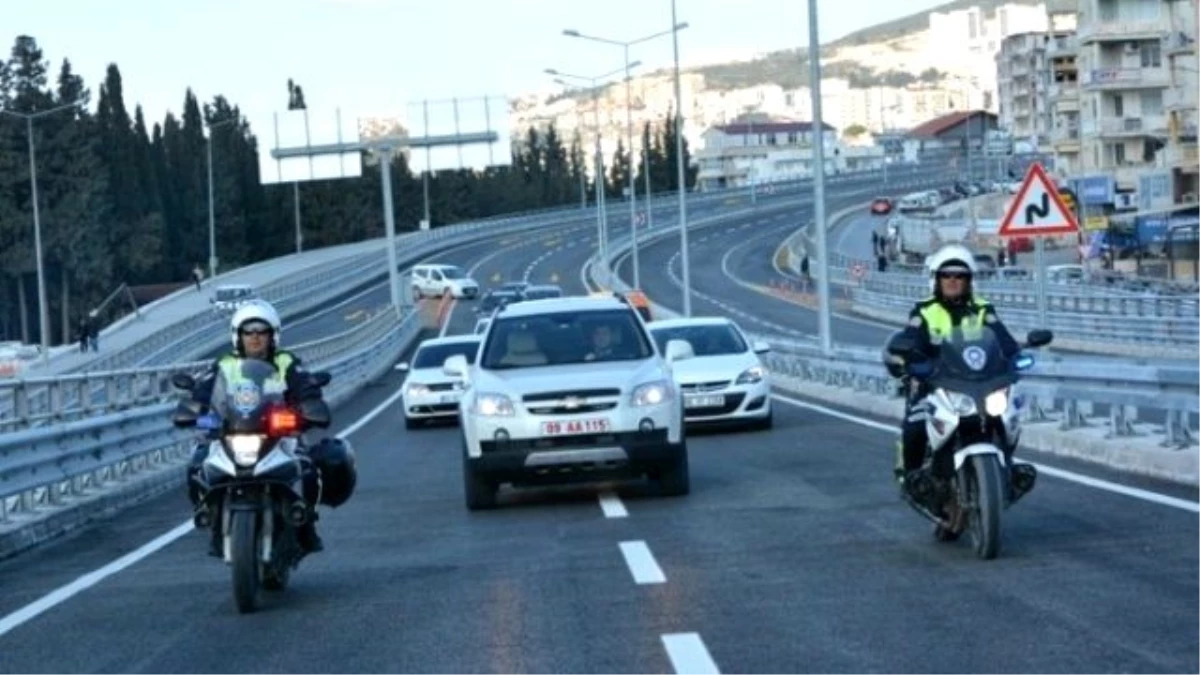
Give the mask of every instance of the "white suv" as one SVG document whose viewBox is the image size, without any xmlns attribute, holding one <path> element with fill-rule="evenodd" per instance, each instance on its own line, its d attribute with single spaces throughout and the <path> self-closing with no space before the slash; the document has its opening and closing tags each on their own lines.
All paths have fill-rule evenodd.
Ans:
<svg viewBox="0 0 1200 675">
<path fill-rule="evenodd" d="M 442 369 L 447 375 L 464 377 L 467 386 L 459 408 L 463 447 L 464 488 L 468 509 L 494 507 L 498 485 L 510 482 L 513 486 L 648 475 L 669 495 L 688 494 L 690 486 L 681 391 L 672 374 L 671 363 L 692 357 L 690 344 L 672 339 L 661 355 L 637 312 L 622 299 L 569 297 L 524 302 L 504 307 L 494 315 L 474 365 L 460 354 L 446 359 Z"/>
<path fill-rule="evenodd" d="M 479 285 L 458 267 L 453 265 L 439 264 L 423 264 L 414 266 L 411 276 L 414 298 L 419 300 L 423 297 L 441 297 L 447 294 L 456 299 L 463 298 L 476 298 L 479 293 Z"/>
</svg>

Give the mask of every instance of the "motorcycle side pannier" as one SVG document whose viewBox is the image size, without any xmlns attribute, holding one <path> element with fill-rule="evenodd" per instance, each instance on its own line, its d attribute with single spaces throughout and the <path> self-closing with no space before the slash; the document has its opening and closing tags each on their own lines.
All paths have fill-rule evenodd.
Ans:
<svg viewBox="0 0 1200 675">
<path fill-rule="evenodd" d="M 356 457 L 350 442 L 334 438 L 325 438 L 314 446 L 311 456 L 321 478 L 321 490 L 320 503 L 335 508 L 347 502 L 353 494 L 357 481 Z"/>
</svg>

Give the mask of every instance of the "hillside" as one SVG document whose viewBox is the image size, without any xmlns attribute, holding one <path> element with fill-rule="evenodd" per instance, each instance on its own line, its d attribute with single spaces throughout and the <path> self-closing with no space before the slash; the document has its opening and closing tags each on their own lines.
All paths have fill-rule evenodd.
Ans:
<svg viewBox="0 0 1200 675">
<path fill-rule="evenodd" d="M 1041 3 L 1045 0 L 955 0 L 931 9 L 872 26 L 856 31 L 823 46 L 824 50 L 883 42 L 926 29 L 928 25 L 928 15 L 932 12 L 945 12 L 968 9 L 972 7 L 979 7 L 987 14 L 993 14 L 998 7 L 1007 4 L 1013 4 L 1033 6 Z"/>
</svg>

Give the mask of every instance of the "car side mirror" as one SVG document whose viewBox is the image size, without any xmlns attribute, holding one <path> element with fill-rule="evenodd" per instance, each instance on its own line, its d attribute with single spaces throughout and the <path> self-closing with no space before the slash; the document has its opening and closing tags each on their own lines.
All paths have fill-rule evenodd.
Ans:
<svg viewBox="0 0 1200 675">
<path fill-rule="evenodd" d="M 445 375 L 453 377 L 466 378 L 469 367 L 466 357 L 460 354 L 456 354 L 447 358 L 443 363 L 442 370 Z"/>
<path fill-rule="evenodd" d="M 693 358 L 695 357 L 691 343 L 685 340 L 673 339 L 668 341 L 665 352 L 665 358 L 668 363 L 672 363 Z"/>
<path fill-rule="evenodd" d="M 763 341 L 756 341 L 753 346 L 753 349 L 756 354 L 765 354 L 770 352 L 771 348 L 769 344 Z"/>
<path fill-rule="evenodd" d="M 394 370 L 402 372 L 406 372 L 409 370 L 409 366 L 407 362 L 399 362 L 394 366 Z"/>
</svg>

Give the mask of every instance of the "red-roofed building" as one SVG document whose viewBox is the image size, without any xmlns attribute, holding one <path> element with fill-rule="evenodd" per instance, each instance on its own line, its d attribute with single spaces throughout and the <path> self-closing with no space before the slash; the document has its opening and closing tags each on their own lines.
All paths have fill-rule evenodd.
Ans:
<svg viewBox="0 0 1200 675">
<path fill-rule="evenodd" d="M 815 136 L 813 123 L 763 119 L 755 120 L 744 119 L 731 123 L 711 127 L 703 133 L 704 146 L 696 152 L 697 180 L 700 190 L 745 186 L 798 179 L 811 176 L 813 172 L 813 148 Z M 825 123 L 823 129 L 826 175 L 871 168 L 882 161 L 882 149 L 844 147 L 839 143 L 837 128 Z"/>
<path fill-rule="evenodd" d="M 915 161 L 961 157 L 966 155 L 969 143 L 970 152 L 982 157 L 986 137 L 989 132 L 995 132 L 998 128 L 998 115 L 982 110 L 970 110 L 951 113 L 929 120 L 909 130 L 904 141 L 904 154 L 907 161 Z"/>
</svg>

